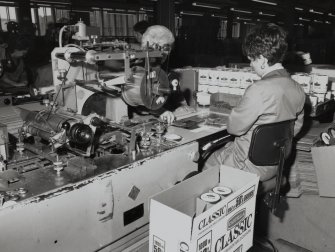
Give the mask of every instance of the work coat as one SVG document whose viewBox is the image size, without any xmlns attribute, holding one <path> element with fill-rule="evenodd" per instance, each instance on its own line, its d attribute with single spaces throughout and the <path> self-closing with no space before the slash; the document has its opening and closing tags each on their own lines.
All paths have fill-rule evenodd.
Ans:
<svg viewBox="0 0 335 252">
<path fill-rule="evenodd" d="M 248 154 L 253 130 L 259 125 L 288 120 L 295 119 L 294 133 L 297 134 L 301 128 L 303 123 L 303 110 L 305 99 L 305 95 L 303 90 L 299 84 L 292 79 L 287 71 L 283 69 L 279 69 L 268 73 L 260 80 L 249 86 L 246 90 L 240 102 L 230 113 L 227 128 L 228 133 L 236 136 L 234 142 L 228 143 L 226 146 L 212 154 L 206 163 L 205 168 L 222 164 L 228 165 L 236 168 L 258 174 L 262 182 L 275 176 L 277 170 L 275 166 L 255 166 L 248 158 Z"/>
</svg>

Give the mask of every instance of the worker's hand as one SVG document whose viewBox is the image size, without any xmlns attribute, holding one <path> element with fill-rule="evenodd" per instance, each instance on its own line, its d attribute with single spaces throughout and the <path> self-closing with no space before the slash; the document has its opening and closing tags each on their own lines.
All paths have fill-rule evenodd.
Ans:
<svg viewBox="0 0 335 252">
<path fill-rule="evenodd" d="M 166 111 L 160 115 L 160 119 L 166 122 L 170 125 L 175 119 L 175 115 L 170 111 Z"/>
</svg>

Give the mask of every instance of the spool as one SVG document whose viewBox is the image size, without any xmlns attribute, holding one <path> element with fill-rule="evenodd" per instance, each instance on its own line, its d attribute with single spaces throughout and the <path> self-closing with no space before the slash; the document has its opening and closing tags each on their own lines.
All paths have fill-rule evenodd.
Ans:
<svg viewBox="0 0 335 252">
<path fill-rule="evenodd" d="M 167 75 L 161 68 L 157 67 L 151 68 L 150 77 L 151 84 L 149 81 L 149 78 L 146 73 L 145 69 L 141 67 L 137 67 L 133 69 L 132 80 L 126 80 L 126 85 L 124 85 L 122 92 L 122 97 L 125 102 L 129 105 L 135 107 L 139 106 L 143 106 L 151 110 L 157 110 L 163 107 L 163 106 L 167 100 L 168 94 L 170 93 L 169 80 Z"/>
<path fill-rule="evenodd" d="M 219 199 L 221 199 L 219 194 L 212 192 L 206 192 L 208 193 L 203 193 L 200 197 L 201 199 L 207 203 L 211 204 L 215 204 L 221 200 Z"/>
<path fill-rule="evenodd" d="M 222 186 L 219 186 L 215 187 L 211 190 L 215 193 L 221 196 L 221 198 L 222 198 L 226 197 L 232 193 L 232 189 L 228 187 Z"/>
<path fill-rule="evenodd" d="M 208 193 L 204 193 L 199 197 L 197 197 L 196 202 L 196 215 L 198 215 L 206 211 L 220 201 L 220 199 L 221 199 L 219 195 L 213 192 L 206 192 Z"/>
</svg>

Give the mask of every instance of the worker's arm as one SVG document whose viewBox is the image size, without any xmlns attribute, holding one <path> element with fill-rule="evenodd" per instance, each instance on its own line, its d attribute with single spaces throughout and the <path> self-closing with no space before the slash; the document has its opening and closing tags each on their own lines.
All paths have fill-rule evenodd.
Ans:
<svg viewBox="0 0 335 252">
<path fill-rule="evenodd" d="M 4 74 L 4 76 L 1 78 L 1 82 L 7 86 L 7 85 L 15 87 L 22 87 L 27 86 L 28 82 L 29 81 L 25 80 L 18 82 L 12 80 L 6 76 L 6 74 Z"/>
<path fill-rule="evenodd" d="M 169 124 L 171 124 L 175 119 L 175 114 L 174 116 L 173 112 L 169 111 L 167 111 L 163 112 L 160 116 L 160 119 L 168 123 Z"/>
<path fill-rule="evenodd" d="M 227 129 L 228 133 L 233 135 L 240 136 L 246 133 L 254 124 L 262 113 L 263 106 L 263 102 L 260 94 L 261 90 L 254 85 L 252 85 L 247 88 L 245 93 L 240 102 L 235 108 L 233 108 L 228 120 Z"/>
</svg>

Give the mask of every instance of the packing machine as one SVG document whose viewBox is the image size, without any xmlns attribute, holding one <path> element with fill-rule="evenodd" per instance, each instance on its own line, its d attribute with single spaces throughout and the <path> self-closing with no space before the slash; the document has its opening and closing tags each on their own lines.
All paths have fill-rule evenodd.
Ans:
<svg viewBox="0 0 335 252">
<path fill-rule="evenodd" d="M 170 126 L 154 116 L 128 118 L 128 106 L 145 108 L 151 111 L 161 110 L 169 95 L 178 89 L 178 81 L 169 79 L 168 75 L 160 68 L 160 62 L 169 52 L 169 48 L 157 46 L 134 51 L 126 44 L 117 41 L 106 43 L 90 43 L 75 45 L 61 46 L 52 52 L 52 62 L 54 86 L 45 91 L 51 98 L 43 101 L 43 106 L 39 104 L 22 105 L 14 108 L 18 116 L 15 131 L 8 120 L 2 118 L 0 129 L 0 221 L 3 232 L 0 236 L 0 246 L 2 251 L 121 251 L 148 235 L 149 200 L 151 196 L 175 185 L 198 171 L 197 156 L 199 148 L 198 139 L 214 133 L 219 129 L 194 132 L 189 130 Z M 119 70 L 115 72 L 115 64 L 120 64 Z"/>
</svg>

